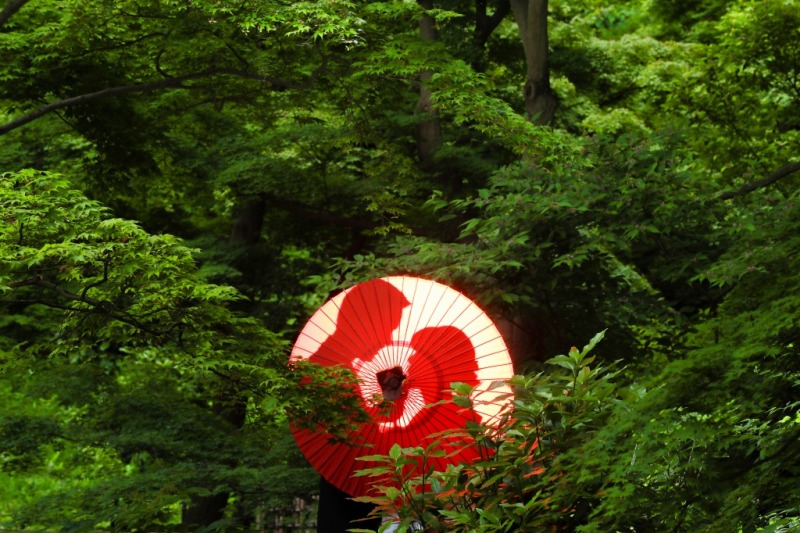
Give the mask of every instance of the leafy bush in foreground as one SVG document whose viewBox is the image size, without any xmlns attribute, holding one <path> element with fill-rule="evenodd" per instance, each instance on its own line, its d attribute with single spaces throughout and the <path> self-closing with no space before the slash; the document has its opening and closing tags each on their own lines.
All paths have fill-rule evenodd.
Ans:
<svg viewBox="0 0 800 533">
<path fill-rule="evenodd" d="M 442 452 L 434 435 L 427 446 L 392 450 L 389 456 L 369 458 L 382 461 L 384 465 L 361 473 L 393 481 L 363 500 L 376 504 L 375 515 L 400 517 L 400 532 L 419 521 L 427 531 L 510 532 L 537 531 L 800 531 L 800 500 L 797 451 L 800 422 L 798 403 L 786 394 L 798 388 L 797 371 L 780 372 L 761 360 L 761 380 L 748 383 L 741 374 L 748 365 L 732 353 L 714 358 L 699 350 L 666 366 L 648 385 L 624 384 L 621 372 L 597 364 L 590 352 L 603 335 L 597 335 L 583 350 L 573 349 L 548 361 L 554 370 L 527 377 L 515 376 L 513 406 L 496 427 L 475 424 L 455 434 L 472 439 L 486 451 L 482 461 L 437 472 L 428 466 L 426 459 Z M 455 383 L 458 404 L 468 406 L 469 387 Z M 742 382 L 739 390 L 730 386 L 738 378 Z"/>
</svg>

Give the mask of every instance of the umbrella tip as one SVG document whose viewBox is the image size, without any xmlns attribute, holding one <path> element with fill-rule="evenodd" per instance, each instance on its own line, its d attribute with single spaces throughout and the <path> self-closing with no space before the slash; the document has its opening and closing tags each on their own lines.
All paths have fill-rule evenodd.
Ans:
<svg viewBox="0 0 800 533">
<path fill-rule="evenodd" d="M 376 374 L 377 380 L 381 387 L 384 399 L 387 400 L 397 400 L 402 396 L 403 382 L 406 378 L 402 370 L 403 369 L 398 366 L 381 371 Z"/>
</svg>

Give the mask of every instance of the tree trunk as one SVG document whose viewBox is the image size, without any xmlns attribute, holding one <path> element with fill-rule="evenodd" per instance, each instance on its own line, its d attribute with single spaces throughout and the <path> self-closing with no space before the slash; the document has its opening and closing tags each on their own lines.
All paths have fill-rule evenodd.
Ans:
<svg viewBox="0 0 800 533">
<path fill-rule="evenodd" d="M 421 169 L 429 172 L 434 170 L 434 156 L 441 144 L 441 129 L 439 117 L 431 102 L 431 92 L 427 84 L 433 74 L 429 71 L 423 71 L 420 75 L 421 87 L 417 110 L 426 115 L 418 125 L 418 152 Z M 419 25 L 421 38 L 428 41 L 436 41 L 435 20 L 431 17 L 425 14 L 420 21 Z M 433 0 L 418 0 L 419 5 L 426 9 L 433 9 Z"/>
<path fill-rule="evenodd" d="M 378 530 L 382 521 L 378 518 L 368 518 L 370 513 L 375 507 L 371 504 L 354 501 L 350 495 L 342 491 L 324 479 L 320 477 L 320 495 L 317 516 L 317 533 L 345 533 L 352 528 L 360 528 Z"/>
<path fill-rule="evenodd" d="M 487 65 L 485 54 L 485 50 L 489 37 L 510 11 L 510 5 L 509 0 L 496 0 L 494 12 L 489 16 L 487 9 L 487 0 L 475 0 L 475 10 L 473 38 L 472 42 L 473 48 L 470 63 L 473 69 L 477 72 L 485 72 Z"/>
<path fill-rule="evenodd" d="M 493 14 L 490 17 L 487 12 L 487 0 L 475 0 L 475 25 L 473 41 L 477 48 L 483 49 L 492 33 L 509 12 L 510 8 L 509 0 L 498 0 Z"/>
<path fill-rule="evenodd" d="M 520 31 L 525 55 L 527 75 L 524 91 L 527 115 L 535 124 L 548 125 L 552 123 L 557 105 L 557 99 L 550 86 L 549 78 L 547 20 L 548 4 L 547 0 L 511 0 L 511 8 Z"/>
<path fill-rule="evenodd" d="M 236 245 L 249 246 L 255 245 L 260 239 L 266 206 L 266 198 L 262 195 L 241 200 L 237 206 L 237 211 L 231 232 L 229 242 Z M 182 529 L 187 530 L 202 529 L 223 518 L 230 494 L 225 492 L 208 496 L 194 496 L 191 500 L 182 510 L 181 523 Z M 246 414 L 246 405 L 241 402 L 230 403 L 229 398 L 235 395 L 235 391 L 227 391 L 223 389 L 216 394 L 214 413 L 219 416 L 237 430 L 244 425 Z"/>
<path fill-rule="evenodd" d="M 6 5 L 0 12 L 0 27 L 4 26 L 6 22 L 30 0 L 10 0 Z"/>
<path fill-rule="evenodd" d="M 266 206 L 266 200 L 262 195 L 244 200 L 239 204 L 238 209 L 231 233 L 230 240 L 231 244 L 252 245 L 258 242 L 261 233 Z"/>
<path fill-rule="evenodd" d="M 181 520 L 181 531 L 193 531 L 204 529 L 223 518 L 230 496 L 228 491 L 206 496 L 193 496 L 190 502 L 182 507 Z M 229 403 L 228 398 L 236 393 L 223 390 L 218 392 L 213 412 L 228 423 L 237 431 L 243 426 L 246 418 L 246 405 L 241 402 Z"/>
<path fill-rule="evenodd" d="M 181 519 L 181 529 L 185 531 L 192 531 L 204 528 L 223 518 L 226 505 L 229 497 L 229 493 L 222 493 L 209 496 L 196 496 L 192 497 L 191 504 L 183 508 Z"/>
</svg>

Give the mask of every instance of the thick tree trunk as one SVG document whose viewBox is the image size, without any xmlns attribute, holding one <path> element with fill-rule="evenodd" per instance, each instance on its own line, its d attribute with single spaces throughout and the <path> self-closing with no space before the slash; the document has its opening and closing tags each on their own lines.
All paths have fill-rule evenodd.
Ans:
<svg viewBox="0 0 800 533">
<path fill-rule="evenodd" d="M 231 494 L 226 491 L 208 496 L 192 496 L 190 503 L 183 507 L 181 515 L 181 531 L 194 531 L 206 528 L 213 523 L 222 519 Z M 245 403 L 237 402 L 229 405 L 226 396 L 235 394 L 232 392 L 227 393 L 224 391 L 219 394 L 214 412 L 238 431 L 244 424 L 246 416 L 246 407 Z"/>
<path fill-rule="evenodd" d="M 252 245 L 258 242 L 261 233 L 266 206 L 266 199 L 262 196 L 247 199 L 240 202 L 229 241 L 233 244 L 248 245 Z"/>
<path fill-rule="evenodd" d="M 548 125 L 552 123 L 557 105 L 557 99 L 550 86 L 548 60 L 548 45 L 547 22 L 548 0 L 511 0 L 511 8 L 520 31 L 526 60 L 526 81 L 524 89 L 527 116 L 537 124 Z"/>
<path fill-rule="evenodd" d="M 360 528 L 378 530 L 381 525 L 381 519 L 367 519 L 368 515 L 375 508 L 372 504 L 357 502 L 352 500 L 351 496 L 338 489 L 321 477 L 320 482 L 320 494 L 317 518 L 317 533 L 345 533 L 352 528 Z"/>
<path fill-rule="evenodd" d="M 238 203 L 237 210 L 229 241 L 232 244 L 243 246 L 253 246 L 260 240 L 266 206 L 266 198 L 261 195 L 242 200 Z M 190 530 L 201 529 L 223 518 L 225 509 L 230 495 L 228 491 L 210 496 L 196 496 L 192 498 L 190 503 L 183 508 L 181 521 L 183 530 Z M 219 391 L 215 403 L 218 407 L 214 409 L 215 414 L 219 416 L 237 430 L 244 425 L 246 413 L 246 405 L 240 402 L 230 404 L 229 399 L 236 391 Z"/>
<path fill-rule="evenodd" d="M 229 496 L 228 492 L 215 495 L 200 497 L 193 497 L 190 505 L 185 507 L 182 512 L 181 523 L 181 528 L 185 531 L 192 531 L 204 528 L 223 518 Z"/>
<path fill-rule="evenodd" d="M 423 71 L 420 75 L 421 86 L 417 109 L 425 116 L 418 126 L 418 153 L 421 168 L 426 171 L 434 171 L 434 156 L 441 144 L 441 129 L 439 117 L 431 102 L 431 92 L 427 84 L 433 74 L 429 71 Z M 436 41 L 435 20 L 431 17 L 424 14 L 419 24 L 421 38 L 428 41 Z M 433 9 L 433 0 L 418 0 L 419 5 L 426 9 Z"/>
</svg>

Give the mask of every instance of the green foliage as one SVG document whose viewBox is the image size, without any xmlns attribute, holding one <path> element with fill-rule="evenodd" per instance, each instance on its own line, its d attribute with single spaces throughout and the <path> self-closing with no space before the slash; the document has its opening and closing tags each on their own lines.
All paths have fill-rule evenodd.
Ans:
<svg viewBox="0 0 800 533">
<path fill-rule="evenodd" d="M 135 530 L 176 520 L 176 510 L 194 498 L 240 492 L 239 504 L 255 509 L 277 502 L 262 485 L 276 464 L 268 446 L 286 435 L 284 409 L 290 404 L 296 417 L 311 413 L 325 417 L 334 432 L 338 423 L 348 427 L 358 409 L 342 374 L 336 382 L 328 372 L 298 372 L 286 365 L 286 343 L 252 319 L 238 315 L 229 308 L 242 298 L 232 287 L 205 283 L 197 276 L 192 251 L 170 235 L 152 236 L 130 221 L 108 217 L 108 210 L 69 187 L 66 179 L 32 171 L 4 175 L 0 187 L 3 232 L 0 236 L 0 281 L 3 293 L 4 375 L 17 376 L 2 418 L 4 472 L 30 472 L 43 486 L 38 499 L 16 501 L 19 505 L 3 513 L 17 523 L 45 526 L 85 522 L 88 528 L 113 521 L 120 528 Z M 294 463 L 284 462 L 283 474 L 309 468 L 295 455 Z M 299 385 L 301 380 L 318 391 L 318 396 L 307 395 Z M 27 401 L 33 406 L 15 414 L 12 405 Z M 294 489 L 304 495 L 313 488 L 313 482 Z M 83 468 L 99 457 L 96 467 Z M 249 498 L 255 486 L 259 498 Z"/>
<path fill-rule="evenodd" d="M 63 311 L 58 336 L 38 347 L 49 356 L 66 356 L 82 338 L 89 338 L 94 346 L 124 343 L 132 347 L 174 345 L 188 355 L 185 361 L 207 359 L 212 353 L 221 353 L 227 341 L 223 331 L 232 324 L 258 332 L 254 325 L 227 312 L 224 307 L 240 297 L 233 288 L 202 283 L 187 274 L 195 269 L 191 251 L 170 235 L 150 236 L 131 221 L 107 217 L 107 209 L 70 189 L 67 180 L 26 171 L 14 175 L 6 174 L 1 182 L 3 234 L 0 238 L 0 291 L 21 303 L 47 305 Z M 280 342 L 264 332 L 259 340 L 266 358 L 272 356 L 280 349 Z"/>
<path fill-rule="evenodd" d="M 459 431 L 446 433 L 438 438 L 466 437 L 483 450 L 483 459 L 471 465 L 456 465 L 443 472 L 436 472 L 427 467 L 426 459 L 442 451 L 440 442 L 435 439 L 427 446 L 401 450 L 398 446 L 387 457 L 369 457 L 385 465 L 360 472 L 390 482 L 376 490 L 376 495 L 361 500 L 377 503 L 376 514 L 399 516 L 402 528 L 414 521 L 422 523 L 427 531 L 533 531 L 551 527 L 570 529 L 584 520 L 587 510 L 599 497 L 597 489 L 585 483 L 577 466 L 585 467 L 584 446 L 592 441 L 624 394 L 637 395 L 637 390 L 621 388 L 614 384 L 615 373 L 600 365 L 594 367 L 595 357 L 589 354 L 602 337 L 600 333 L 582 351 L 572 347 L 568 355 L 560 355 L 548 361 L 554 370 L 525 377 L 517 375 L 511 382 L 514 388 L 513 404 L 496 425 L 471 425 Z M 453 383 L 454 402 L 470 407 L 469 386 Z"/>
<path fill-rule="evenodd" d="M 360 472 L 380 480 L 374 495 L 360 499 L 377 505 L 375 514 L 399 516 L 402 530 L 416 520 L 432 531 L 532 531 L 546 528 L 583 531 L 636 530 L 717 531 L 794 529 L 798 522 L 796 471 L 800 405 L 790 393 L 798 387 L 795 344 L 764 366 L 764 359 L 738 358 L 728 349 L 697 349 L 686 360 L 673 362 L 653 379 L 650 391 L 639 385 L 621 385 L 617 373 L 593 364 L 596 359 L 588 354 L 602 336 L 597 336 L 584 348 L 548 360 L 555 370 L 527 377 L 515 377 L 513 407 L 497 426 L 472 426 L 455 433 L 462 438 L 466 434 L 486 450 L 485 458 L 471 465 L 456 465 L 441 473 L 427 467 L 426 458 L 443 451 L 435 435 L 428 446 L 392 451 L 389 456 L 368 458 L 385 465 Z M 768 395 L 744 384 L 754 371 L 767 383 Z M 468 392 L 452 385 L 468 407 Z"/>
<path fill-rule="evenodd" d="M 784 200 L 776 200 L 780 216 L 772 206 L 762 206 L 758 231 L 752 226 L 749 234 L 759 233 L 758 244 L 744 234 L 706 275 L 713 283 L 734 285 L 712 317 L 700 324 L 689 340 L 690 347 L 685 358 L 671 363 L 653 379 L 656 386 L 636 409 L 622 414 L 604 432 L 604 445 L 599 440 L 593 453 L 616 458 L 611 461 L 612 469 L 602 474 L 615 497 L 601 503 L 590 525 L 600 529 L 627 527 L 663 529 L 725 531 L 763 527 L 779 518 L 788 524 L 797 524 L 796 453 L 798 430 L 796 422 L 798 303 L 796 268 L 784 259 L 796 255 L 797 242 L 782 213 L 796 208 L 796 196 Z M 617 446 L 608 443 L 625 441 L 626 453 L 608 455 Z"/>
<path fill-rule="evenodd" d="M 0 218 L 0 527 L 141 530 L 187 528 L 183 514 L 216 499 L 214 528 L 256 527 L 265 510 L 314 493 L 315 478 L 287 435 L 286 420 L 322 423 L 335 435 L 360 419 L 351 374 L 285 365 L 289 343 L 307 316 L 333 292 L 365 278 L 406 272 L 446 281 L 470 295 L 528 341 L 513 346 L 519 369 L 515 410 L 499 428 L 465 428 L 490 453 L 480 463 L 439 473 L 426 471 L 425 458 L 442 452 L 434 440 L 408 451 L 394 450 L 382 473 L 398 477 L 399 491 L 378 502 L 439 528 L 514 530 L 550 527 L 589 531 L 777 531 L 797 529 L 798 345 L 798 43 L 800 7 L 796 1 L 550 0 L 549 21 L 551 83 L 560 100 L 553 129 L 536 127 L 524 119 L 524 58 L 518 28 L 499 3 L 480 3 L 437 1 L 429 11 L 417 2 L 198 0 L 93 2 L 37 0 L 4 7 L 0 32 Z M 569 350 L 569 339 L 584 338 L 605 329 L 603 347 L 626 363 L 624 371 L 607 373 L 608 359 Z M 439 144 L 424 146 L 419 124 L 437 125 Z M 435 21 L 436 39 L 420 37 L 421 17 Z M 420 165 L 421 148 L 434 149 L 432 160 Z M 455 384 L 456 402 L 469 403 L 462 386 Z M 497 22 L 484 44 L 477 30 Z"/>
<path fill-rule="evenodd" d="M 650 354 L 676 349 L 684 321 L 709 301 L 696 300 L 696 291 L 684 285 L 713 259 L 708 234 L 715 223 L 714 215 L 725 209 L 714 201 L 708 185 L 687 180 L 693 162 L 679 160 L 674 152 L 682 141 L 678 135 L 668 133 L 599 138 L 567 147 L 545 164 L 519 163 L 499 170 L 477 194 L 448 201 L 436 192 L 425 205 L 437 214 L 441 223 L 457 231 L 457 238 L 446 235 L 440 240 L 403 236 L 388 244 L 384 255 L 343 265 L 355 279 L 372 277 L 384 271 L 417 272 L 461 286 L 470 287 L 480 302 L 511 313 L 530 313 L 546 326 L 541 333 L 548 353 L 554 353 L 569 334 L 579 332 L 587 336 L 611 322 L 619 326 L 609 334 L 608 344 L 621 353 L 641 349 L 642 331 L 647 331 Z M 699 298 L 714 298 L 713 290 Z M 668 253 L 680 247 L 680 255 Z"/>
</svg>

